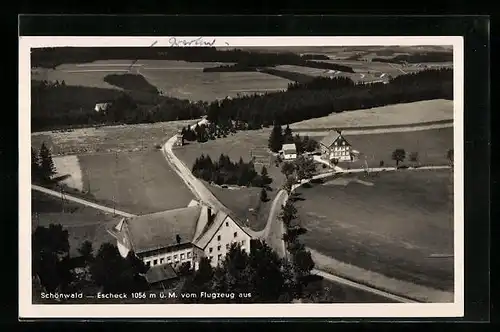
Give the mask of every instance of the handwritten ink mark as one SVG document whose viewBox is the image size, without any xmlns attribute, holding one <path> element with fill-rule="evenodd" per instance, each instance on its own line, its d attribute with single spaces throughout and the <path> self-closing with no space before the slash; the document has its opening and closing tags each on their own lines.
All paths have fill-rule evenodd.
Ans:
<svg viewBox="0 0 500 332">
<path fill-rule="evenodd" d="M 216 40 L 217 39 L 209 40 L 204 40 L 203 37 L 199 37 L 191 40 L 183 39 L 178 40 L 176 37 L 170 37 L 168 41 L 171 47 L 195 46 L 207 46 L 211 47 L 215 44 Z"/>
<path fill-rule="evenodd" d="M 135 59 L 131 64 L 128 69 L 128 72 L 130 72 L 133 66 L 137 63 L 138 59 Z M 149 46 L 152 47 L 158 43 L 158 41 L 156 40 Z"/>
</svg>

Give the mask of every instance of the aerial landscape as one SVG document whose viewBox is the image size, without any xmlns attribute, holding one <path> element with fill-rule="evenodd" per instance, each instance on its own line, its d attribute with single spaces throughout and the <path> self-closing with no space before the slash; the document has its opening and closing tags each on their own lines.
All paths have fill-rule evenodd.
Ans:
<svg viewBox="0 0 500 332">
<path fill-rule="evenodd" d="M 454 301 L 454 156 L 453 49 L 448 46 L 415 46 L 247 47 L 243 48 L 189 47 L 78 47 L 32 48 L 31 53 L 31 131 L 32 299 L 33 304 L 198 303 L 450 303 Z"/>
</svg>

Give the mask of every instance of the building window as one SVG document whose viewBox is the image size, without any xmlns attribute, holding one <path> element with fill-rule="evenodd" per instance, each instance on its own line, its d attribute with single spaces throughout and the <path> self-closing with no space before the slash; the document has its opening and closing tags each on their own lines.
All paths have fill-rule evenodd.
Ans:
<svg viewBox="0 0 500 332">
<path fill-rule="evenodd" d="M 189 252 L 188 251 L 187 256 L 188 259 L 191 258 L 191 252 Z"/>
<path fill-rule="evenodd" d="M 146 261 L 146 266 L 150 266 L 151 264 L 151 262 L 150 261 Z"/>
<path fill-rule="evenodd" d="M 237 232 L 234 232 L 233 236 L 236 237 L 237 237 Z"/>
<path fill-rule="evenodd" d="M 222 259 L 222 254 L 219 254 L 218 257 L 218 261 L 221 261 Z"/>
<path fill-rule="evenodd" d="M 209 253 L 212 253 L 213 249 L 211 246 L 209 249 Z"/>
<path fill-rule="evenodd" d="M 229 222 L 226 221 L 226 227 L 230 226 L 229 225 Z"/>
<path fill-rule="evenodd" d="M 229 244 L 226 244 L 226 250 L 229 250 L 230 246 Z"/>
<path fill-rule="evenodd" d="M 178 254 L 174 255 L 174 260 L 177 261 L 178 261 L 178 255 L 176 255 Z"/>
<path fill-rule="evenodd" d="M 220 241 L 221 239 L 221 235 L 218 235 L 217 240 Z"/>
<path fill-rule="evenodd" d="M 153 262 L 153 265 L 157 265 L 158 260 L 156 258 Z"/>
<path fill-rule="evenodd" d="M 181 254 L 181 260 L 184 260 L 185 258 L 185 254 Z"/>
<path fill-rule="evenodd" d="M 217 248 L 218 252 L 219 251 L 221 250 L 221 246 L 219 245 Z"/>
<path fill-rule="evenodd" d="M 160 264 L 163 264 L 164 262 L 164 258 L 161 258 L 160 260 Z"/>
<path fill-rule="evenodd" d="M 241 243 L 242 248 L 245 244 L 245 240 L 241 241 Z"/>
<path fill-rule="evenodd" d="M 171 261 L 171 256 L 167 256 L 167 262 L 170 263 Z"/>
<path fill-rule="evenodd" d="M 213 261 L 213 257 L 211 254 L 209 257 L 209 261 L 212 262 Z"/>
<path fill-rule="evenodd" d="M 197 258 L 197 254 L 195 252 L 193 255 L 194 260 L 195 259 Z"/>
</svg>

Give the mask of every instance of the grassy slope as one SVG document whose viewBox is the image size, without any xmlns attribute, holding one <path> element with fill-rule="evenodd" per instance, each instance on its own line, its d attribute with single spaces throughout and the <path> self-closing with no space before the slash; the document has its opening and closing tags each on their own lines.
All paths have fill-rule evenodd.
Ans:
<svg viewBox="0 0 500 332">
<path fill-rule="evenodd" d="M 395 173 L 382 173 L 362 180 L 375 184 L 371 186 L 352 182 L 347 185 L 318 185 L 298 190 L 304 200 L 296 202 L 301 222 L 308 231 L 303 237 L 304 242 L 310 247 L 344 262 L 393 277 L 446 290 L 453 289 L 453 261 L 445 258 L 428 258 L 433 254 L 453 254 L 453 213 L 452 180 L 449 171 L 400 171 Z"/>
<path fill-rule="evenodd" d="M 342 167 L 361 168 L 364 164 L 365 156 L 369 167 L 378 167 L 381 160 L 383 160 L 385 164 L 394 166 L 395 162 L 392 159 L 392 152 L 399 147 L 405 149 L 407 155 L 413 152 L 418 152 L 420 165 L 447 165 L 449 162 L 446 157 L 447 150 L 453 148 L 453 128 L 444 128 L 442 129 L 437 129 L 407 132 L 377 134 L 355 135 L 344 135 L 353 148 L 361 153 L 360 157 L 360 161 L 352 163 L 342 163 L 338 165 Z M 407 160 L 403 164 L 407 164 L 412 165 L 412 162 Z"/>
<path fill-rule="evenodd" d="M 303 121 L 292 124 L 290 128 L 304 130 L 322 128 L 332 128 L 373 126 L 392 125 L 400 125 L 447 120 L 453 120 L 453 101 L 440 99 L 410 103 L 399 104 L 369 109 L 337 113 L 332 114 L 325 117 L 317 118 Z"/>
<path fill-rule="evenodd" d="M 116 200 L 116 208 L 135 214 L 146 214 L 176 208 L 185 207 L 193 197 L 191 193 L 175 172 L 171 169 L 160 151 L 151 151 L 147 152 L 135 152 L 116 154 L 99 154 L 87 155 L 79 157 L 83 173 L 84 190 L 89 191 L 99 200 L 111 204 Z"/>
</svg>

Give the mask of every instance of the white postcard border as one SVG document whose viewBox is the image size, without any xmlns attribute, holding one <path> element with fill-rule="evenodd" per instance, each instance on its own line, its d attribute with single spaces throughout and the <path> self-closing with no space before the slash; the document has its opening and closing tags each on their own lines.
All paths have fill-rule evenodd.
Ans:
<svg viewBox="0 0 500 332">
<path fill-rule="evenodd" d="M 97 36 L 75 37 L 24 37 L 19 37 L 19 226 L 19 318 L 257 318 L 264 317 L 281 318 L 304 317 L 340 318 L 363 317 L 461 317 L 464 313 L 464 251 L 463 170 L 464 164 L 463 137 L 464 46 L 463 37 L 457 36 L 333 37 L 197 37 L 106 37 Z M 409 46 L 448 45 L 453 46 L 454 62 L 454 209 L 454 226 L 455 298 L 453 303 L 438 304 L 432 303 L 362 304 L 168 304 L 164 305 L 136 304 L 101 305 L 97 304 L 75 305 L 32 305 L 31 254 L 31 198 L 30 151 L 31 142 L 30 113 L 30 48 L 46 47 L 81 46 L 109 47 L 132 46 L 138 47 L 159 46 L 172 46 L 173 39 L 211 43 L 217 47 L 246 47 L 273 46 L 277 47 L 310 46 Z M 190 46 L 200 46 L 193 42 Z"/>
</svg>

